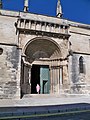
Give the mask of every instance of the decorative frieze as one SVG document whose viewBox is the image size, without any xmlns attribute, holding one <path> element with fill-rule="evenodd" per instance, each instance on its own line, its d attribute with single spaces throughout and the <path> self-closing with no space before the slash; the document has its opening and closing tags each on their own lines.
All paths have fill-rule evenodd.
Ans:
<svg viewBox="0 0 90 120">
<path fill-rule="evenodd" d="M 64 24 L 57 24 L 53 23 L 49 22 L 51 23 L 47 22 L 39 21 L 27 19 L 18 19 L 17 24 L 16 22 L 17 26 L 17 30 L 21 31 L 19 32 L 25 32 L 23 33 L 27 32 L 27 33 L 31 32 L 35 34 L 37 33 L 38 34 L 43 34 L 48 35 L 49 32 L 49 36 L 50 35 L 54 37 L 62 37 L 60 36 L 64 37 L 63 36 L 67 38 L 69 38 L 70 34 L 69 36 L 68 31 L 69 26 Z"/>
</svg>

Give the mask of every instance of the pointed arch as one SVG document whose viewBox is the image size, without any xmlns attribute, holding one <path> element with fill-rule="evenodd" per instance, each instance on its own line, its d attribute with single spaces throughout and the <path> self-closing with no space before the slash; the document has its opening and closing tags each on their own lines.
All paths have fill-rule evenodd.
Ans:
<svg viewBox="0 0 90 120">
<path fill-rule="evenodd" d="M 84 58 L 81 56 L 80 55 L 79 62 L 79 73 L 84 73 L 85 75 L 85 69 Z"/>
</svg>

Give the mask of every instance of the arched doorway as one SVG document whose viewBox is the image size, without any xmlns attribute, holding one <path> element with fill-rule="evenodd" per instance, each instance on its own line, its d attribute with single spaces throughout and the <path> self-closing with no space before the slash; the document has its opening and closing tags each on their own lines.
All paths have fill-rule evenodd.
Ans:
<svg viewBox="0 0 90 120">
<path fill-rule="evenodd" d="M 59 76 L 60 78 L 59 73 L 60 73 L 59 68 L 60 70 L 59 63 L 60 61 L 59 60 L 61 56 L 61 54 L 59 46 L 56 42 L 48 38 L 44 38 L 45 37 L 41 38 L 36 38 L 28 42 L 26 46 L 25 47 L 24 53 L 25 55 L 24 60 L 28 65 L 29 63 L 27 70 L 24 71 L 24 81 L 28 82 L 26 83 L 31 85 L 29 85 L 30 90 L 29 91 L 28 87 L 25 86 L 24 90 L 25 88 L 28 89 L 28 90 L 26 90 L 26 93 L 35 94 L 36 94 L 36 88 L 37 82 L 40 86 L 40 94 L 49 94 L 51 92 L 52 86 L 54 86 L 56 87 L 52 89 L 58 89 L 57 88 L 57 87 L 59 83 Z M 57 72 L 58 77 L 54 78 L 52 77 L 54 74 L 55 72 L 55 77 Z M 53 81 L 52 83 L 52 79 L 54 79 Z M 28 71 L 30 72 L 25 72 Z M 54 91 L 56 90 L 52 90 Z"/>
</svg>

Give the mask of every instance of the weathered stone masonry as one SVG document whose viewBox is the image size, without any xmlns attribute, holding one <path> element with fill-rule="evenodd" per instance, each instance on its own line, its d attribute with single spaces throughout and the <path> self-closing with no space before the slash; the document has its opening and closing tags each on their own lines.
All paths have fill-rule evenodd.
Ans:
<svg viewBox="0 0 90 120">
<path fill-rule="evenodd" d="M 61 94 L 67 95 L 74 94 L 78 95 L 79 94 L 81 95 L 90 94 L 90 74 L 89 76 L 90 68 L 89 62 L 90 60 L 90 26 L 79 23 L 73 22 L 67 20 L 54 17 L 47 16 L 28 13 L 29 12 L 16 12 L 10 11 L 0 10 L 0 98 L 11 99 L 20 98 L 24 96 L 26 94 L 36 94 L 35 87 L 37 83 L 39 83 L 41 87 L 40 95 L 41 94 L 54 94 L 63 95 Z"/>
</svg>

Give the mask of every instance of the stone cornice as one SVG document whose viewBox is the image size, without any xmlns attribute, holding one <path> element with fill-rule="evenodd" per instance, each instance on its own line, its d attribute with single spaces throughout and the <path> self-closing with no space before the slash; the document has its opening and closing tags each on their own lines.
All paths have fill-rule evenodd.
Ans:
<svg viewBox="0 0 90 120">
<path fill-rule="evenodd" d="M 16 29 L 19 30 L 20 33 L 23 34 L 30 34 L 39 35 L 51 37 L 60 38 L 67 39 L 71 36 L 68 34 L 60 33 L 48 32 L 44 31 L 32 30 L 25 29 L 19 28 Z"/>
</svg>

